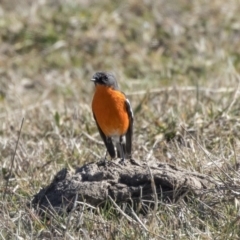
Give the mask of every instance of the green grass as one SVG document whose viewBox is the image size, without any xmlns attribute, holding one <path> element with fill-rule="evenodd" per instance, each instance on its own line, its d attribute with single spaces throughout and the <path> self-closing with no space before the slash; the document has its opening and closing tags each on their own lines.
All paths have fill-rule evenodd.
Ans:
<svg viewBox="0 0 240 240">
<path fill-rule="evenodd" d="M 30 4 L 26 0 L 17 5 L 12 0 L 3 2 L 0 8 L 0 161 L 1 165 L 0 184 L 1 188 L 0 201 L 0 239 L 173 239 L 236 239 L 240 238 L 239 225 L 239 188 L 233 188 L 239 185 L 240 122 L 239 117 L 239 100 L 240 43 L 239 39 L 240 3 L 236 0 L 225 2 L 220 0 L 210 1 L 199 0 L 159 1 L 87 1 L 56 1 L 51 3 L 36 1 Z M 64 167 L 73 168 L 88 162 L 99 160 L 105 154 L 105 147 L 96 141 L 101 142 L 91 112 L 91 101 L 94 87 L 89 80 L 98 69 L 115 72 L 122 90 L 129 96 L 135 113 L 134 142 L 134 158 L 144 162 L 154 144 L 153 157 L 160 162 L 166 162 L 180 166 L 186 169 L 210 175 L 224 184 L 225 190 L 204 194 L 202 199 L 193 198 L 169 204 L 160 201 L 157 212 L 150 210 L 147 215 L 137 214 L 145 228 L 130 214 L 131 210 L 128 205 L 125 212 L 136 221 L 131 223 L 113 205 L 105 209 L 89 208 L 79 204 L 79 210 L 65 216 L 58 216 L 50 221 L 41 219 L 29 205 L 33 196 L 44 186 L 48 185 L 58 171 Z M 5 200 L 3 197 L 22 117 L 24 122 L 10 180 Z"/>
</svg>

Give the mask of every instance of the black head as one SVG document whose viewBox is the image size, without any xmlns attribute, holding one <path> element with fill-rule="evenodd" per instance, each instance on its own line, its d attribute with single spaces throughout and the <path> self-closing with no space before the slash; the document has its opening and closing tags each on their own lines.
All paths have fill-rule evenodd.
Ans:
<svg viewBox="0 0 240 240">
<path fill-rule="evenodd" d="M 110 87 L 112 87 L 114 89 L 118 89 L 118 85 L 114 75 L 112 73 L 102 72 L 96 72 L 93 76 L 91 80 L 92 81 L 93 81 L 95 85 L 99 84 L 100 85 L 104 85 Z"/>
</svg>

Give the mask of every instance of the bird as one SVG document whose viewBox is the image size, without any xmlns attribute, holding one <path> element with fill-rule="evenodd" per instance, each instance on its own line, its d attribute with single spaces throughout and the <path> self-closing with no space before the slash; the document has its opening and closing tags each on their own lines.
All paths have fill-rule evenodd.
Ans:
<svg viewBox="0 0 240 240">
<path fill-rule="evenodd" d="M 99 133 L 106 147 L 107 151 L 113 160 L 116 156 L 116 152 L 114 146 L 115 143 L 117 150 L 117 156 L 121 158 L 121 163 L 125 164 L 124 163 L 126 158 L 131 159 L 132 155 L 132 148 L 133 126 L 134 120 L 133 111 L 130 102 L 124 93 L 120 91 L 117 81 L 114 75 L 111 73 L 101 71 L 95 73 L 90 81 L 93 81 L 95 86 L 95 90 L 92 101 L 92 108 L 93 116 L 95 120 Z M 106 154 L 104 160 L 106 162 Z"/>
</svg>

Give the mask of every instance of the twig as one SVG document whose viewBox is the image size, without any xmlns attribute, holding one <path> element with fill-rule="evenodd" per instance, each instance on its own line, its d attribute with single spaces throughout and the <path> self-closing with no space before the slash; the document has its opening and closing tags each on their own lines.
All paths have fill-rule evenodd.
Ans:
<svg viewBox="0 0 240 240">
<path fill-rule="evenodd" d="M 183 92 L 187 92 L 196 91 L 196 86 L 191 86 L 183 87 L 176 86 L 172 87 L 162 88 L 152 89 L 147 92 L 150 94 L 166 92 L 170 92 L 175 90 L 176 91 Z M 236 92 L 236 88 L 220 88 L 216 89 L 199 87 L 198 90 L 200 92 L 206 92 L 214 94 L 229 93 L 234 92 L 238 93 L 239 91 Z M 142 91 L 131 92 L 126 94 L 127 96 L 142 95 L 146 94 L 146 90 L 142 90 Z"/>
<path fill-rule="evenodd" d="M 228 114 L 232 108 L 235 103 L 236 103 L 239 91 L 240 83 L 240 79 L 239 75 L 237 75 L 238 85 L 234 93 L 233 99 L 229 105 L 226 110 L 226 114 Z"/>
<path fill-rule="evenodd" d="M 104 145 L 103 142 L 96 140 L 96 139 L 85 132 L 82 132 L 83 135 L 87 137 L 87 138 L 95 143 L 96 143 L 100 145 Z"/>
<path fill-rule="evenodd" d="M 83 206 L 84 208 L 85 206 L 94 210 L 96 210 L 96 207 L 93 206 L 85 202 L 77 201 L 76 202 L 76 203 Z"/>
<path fill-rule="evenodd" d="M 240 177 L 238 170 L 238 164 L 237 155 L 236 148 L 236 144 L 233 138 L 231 141 L 230 139 L 230 143 L 232 147 L 233 151 L 234 158 L 235 164 L 235 169 L 234 169 L 236 174 Z"/>
<path fill-rule="evenodd" d="M 150 165 L 146 165 L 148 166 L 149 174 L 150 172 L 151 183 L 151 187 L 153 192 L 154 200 L 154 215 L 156 214 L 158 207 L 158 196 L 156 188 L 156 186 L 152 172 L 149 166 Z"/>
<path fill-rule="evenodd" d="M 141 226 L 143 227 L 145 231 L 149 232 L 149 230 L 147 228 L 139 218 L 132 208 L 131 206 L 131 211 L 133 215 Z"/>
<path fill-rule="evenodd" d="M 5 200 L 7 190 L 9 182 L 9 180 L 12 174 L 12 171 L 15 158 L 18 145 L 20 137 L 23 124 L 24 120 L 24 119 L 23 117 L 21 124 L 19 132 L 18 137 L 16 144 L 14 153 L 12 157 L 11 162 L 9 177 L 8 176 L 4 192 L 3 199 Z"/>
<path fill-rule="evenodd" d="M 70 221 L 72 216 L 72 214 L 75 210 L 77 205 L 78 195 L 78 191 L 76 194 L 73 202 L 73 206 L 71 210 L 67 219 L 66 226 L 64 233 L 65 238 L 67 237 L 67 233 L 70 225 Z"/>
<path fill-rule="evenodd" d="M 157 139 L 154 143 L 151 150 L 150 151 L 146 159 L 147 165 L 149 171 L 151 183 L 151 186 L 154 198 L 154 212 L 153 217 L 156 214 L 158 206 L 158 197 L 155 183 L 153 175 L 151 170 L 148 164 L 148 160 L 152 157 L 153 153 L 153 150 L 159 142 L 160 140 L 161 139 Z"/>
<path fill-rule="evenodd" d="M 109 195 L 108 197 L 112 203 L 117 209 L 126 219 L 132 223 L 135 223 L 136 225 L 137 222 L 125 213 L 124 213 L 121 209 L 116 203 Z"/>
<path fill-rule="evenodd" d="M 154 143 L 146 158 L 146 161 L 147 163 L 152 156 L 153 154 L 153 151 L 156 146 L 161 140 L 159 137 Z"/>
</svg>

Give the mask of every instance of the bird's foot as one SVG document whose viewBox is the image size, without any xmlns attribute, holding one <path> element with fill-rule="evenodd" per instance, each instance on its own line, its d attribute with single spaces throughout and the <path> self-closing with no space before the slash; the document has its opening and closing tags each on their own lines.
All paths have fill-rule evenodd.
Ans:
<svg viewBox="0 0 240 240">
<path fill-rule="evenodd" d="M 119 162 L 119 164 L 124 165 L 126 165 L 126 163 L 124 158 L 122 158 Z"/>
</svg>

